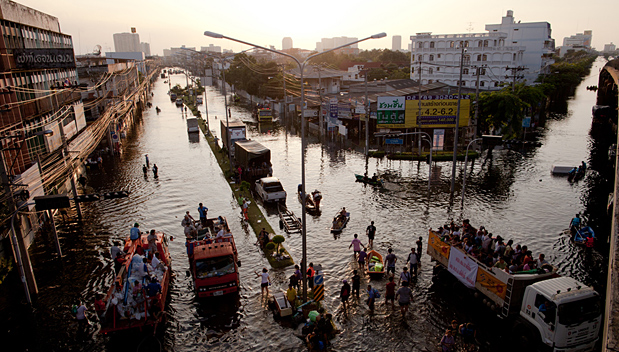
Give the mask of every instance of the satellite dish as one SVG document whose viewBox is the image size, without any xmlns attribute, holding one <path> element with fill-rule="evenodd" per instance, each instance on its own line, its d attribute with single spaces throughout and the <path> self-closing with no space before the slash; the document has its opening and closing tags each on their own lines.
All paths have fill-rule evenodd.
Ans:
<svg viewBox="0 0 619 352">
<path fill-rule="evenodd" d="M 102 47 L 100 45 L 96 45 L 93 50 L 93 54 L 97 56 L 101 55 L 101 51 Z"/>
</svg>

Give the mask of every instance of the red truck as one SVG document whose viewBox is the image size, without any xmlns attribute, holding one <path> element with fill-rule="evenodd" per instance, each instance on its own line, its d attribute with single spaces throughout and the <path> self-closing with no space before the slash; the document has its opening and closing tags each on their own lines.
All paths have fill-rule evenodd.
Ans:
<svg viewBox="0 0 619 352">
<path fill-rule="evenodd" d="M 239 284 L 239 267 L 241 263 L 238 259 L 238 254 L 233 235 L 227 229 L 227 223 L 225 217 L 219 217 L 212 219 L 207 219 L 206 227 L 198 231 L 198 236 L 187 237 L 186 244 L 192 275 L 194 279 L 194 286 L 198 297 L 222 296 L 226 294 L 237 292 Z M 218 234 L 223 229 L 222 233 Z"/>
</svg>

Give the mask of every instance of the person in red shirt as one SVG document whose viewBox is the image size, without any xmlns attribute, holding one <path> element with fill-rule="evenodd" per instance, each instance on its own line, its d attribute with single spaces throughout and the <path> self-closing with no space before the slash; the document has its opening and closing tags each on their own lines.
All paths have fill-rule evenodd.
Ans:
<svg viewBox="0 0 619 352">
<path fill-rule="evenodd" d="M 100 320 L 104 319 L 102 317 L 105 312 L 105 308 L 106 304 L 105 303 L 102 299 L 103 299 L 103 295 L 101 293 L 97 293 L 95 297 L 94 305 L 96 313 Z"/>
<path fill-rule="evenodd" d="M 391 302 L 392 308 L 394 311 L 395 307 L 395 303 L 394 305 L 395 297 L 395 291 L 396 285 L 394 282 L 394 277 L 390 275 L 389 280 L 389 281 L 386 285 L 385 304 L 386 306 L 390 300 Z"/>
</svg>

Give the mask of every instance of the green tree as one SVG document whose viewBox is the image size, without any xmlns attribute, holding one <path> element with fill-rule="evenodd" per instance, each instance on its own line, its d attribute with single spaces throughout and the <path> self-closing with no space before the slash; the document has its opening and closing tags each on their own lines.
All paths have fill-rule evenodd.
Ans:
<svg viewBox="0 0 619 352">
<path fill-rule="evenodd" d="M 281 235 L 277 235 L 273 237 L 272 240 L 273 243 L 277 244 L 277 250 L 275 251 L 279 252 L 279 250 L 280 244 L 284 242 L 285 241 L 285 237 Z"/>
</svg>

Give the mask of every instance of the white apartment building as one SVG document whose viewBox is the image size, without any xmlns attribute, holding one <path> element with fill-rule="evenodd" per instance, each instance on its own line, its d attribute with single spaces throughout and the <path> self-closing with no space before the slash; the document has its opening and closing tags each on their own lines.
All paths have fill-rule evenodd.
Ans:
<svg viewBox="0 0 619 352">
<path fill-rule="evenodd" d="M 515 68 L 523 65 L 524 46 L 512 46 L 507 42 L 508 34 L 495 32 L 487 33 L 449 34 L 433 35 L 428 32 L 411 36 L 411 79 L 418 80 L 423 84 L 428 84 L 436 82 L 457 86 L 459 81 L 462 45 L 465 49 L 462 79 L 461 85 L 465 87 L 475 87 L 478 79 L 476 73 L 478 67 L 480 72 L 479 79 L 480 89 L 496 89 L 504 82 L 513 82 L 513 74 L 520 75 L 522 73 L 505 68 Z"/>
<path fill-rule="evenodd" d="M 591 49 L 592 34 L 592 30 L 587 30 L 582 33 L 578 33 L 569 37 L 564 37 L 563 42 L 563 47 L 582 48 Z"/>
<path fill-rule="evenodd" d="M 529 84 L 533 83 L 541 73 L 548 73 L 550 64 L 555 63 L 552 58 L 555 48 L 555 43 L 551 36 L 551 25 L 547 22 L 527 22 L 515 21 L 513 15 L 513 11 L 508 10 L 506 16 L 502 17 L 502 22 L 499 24 L 488 24 L 484 28 L 491 33 L 506 33 L 505 45 L 510 46 L 514 46 L 525 47 L 522 64 L 526 68 L 522 73 Z"/>
<path fill-rule="evenodd" d="M 139 34 L 135 33 L 114 33 L 113 36 L 115 51 L 118 52 L 140 52 L 141 50 Z"/>
<path fill-rule="evenodd" d="M 222 52 L 221 46 L 214 46 L 213 44 L 209 44 L 209 46 L 207 47 L 202 46 L 200 49 L 201 52 L 205 52 L 220 53 Z"/>
<path fill-rule="evenodd" d="M 606 44 L 605 43 L 603 52 L 606 53 L 611 53 L 615 51 L 616 51 L 616 45 L 615 45 L 611 42 L 610 44 Z"/>
</svg>

